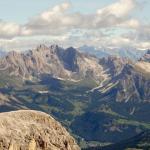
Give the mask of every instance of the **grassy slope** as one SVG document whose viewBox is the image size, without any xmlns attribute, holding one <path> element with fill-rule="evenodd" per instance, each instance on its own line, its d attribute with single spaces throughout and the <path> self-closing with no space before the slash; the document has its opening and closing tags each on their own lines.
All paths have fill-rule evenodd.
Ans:
<svg viewBox="0 0 150 150">
<path fill-rule="evenodd" d="M 104 142 L 102 143 L 98 141 L 87 141 L 77 134 L 70 128 L 71 124 L 79 117 L 83 115 L 87 112 L 92 111 L 96 113 L 102 113 L 106 114 L 112 118 L 115 118 L 114 122 L 119 125 L 123 124 L 131 126 L 141 127 L 147 129 L 145 128 L 150 128 L 150 126 L 148 123 L 144 123 L 134 120 L 130 120 L 116 112 L 106 104 L 102 104 L 98 103 L 99 106 L 103 105 L 98 110 L 94 110 L 94 107 L 89 107 L 92 106 L 96 106 L 97 102 L 92 99 L 87 91 L 91 89 L 96 86 L 97 86 L 97 83 L 90 79 L 86 79 L 78 82 L 74 82 L 66 81 L 68 82 L 57 80 L 52 82 L 50 81 L 46 83 L 37 82 L 33 83 L 33 82 L 24 83 L 18 78 L 6 76 L 4 74 L 0 74 L 0 84 L 1 88 L 5 90 L 9 88 L 10 87 L 14 87 L 16 88 L 12 88 L 8 91 L 7 91 L 9 95 L 12 95 L 22 102 L 22 105 L 24 105 L 30 109 L 37 109 L 48 113 L 53 115 L 54 117 L 65 125 L 76 138 L 82 147 L 86 147 L 92 145 L 102 145 L 109 144 Z M 41 91 L 48 91 L 48 93 L 42 94 L 38 92 Z M 18 109 L 20 109 L 19 106 Z"/>
</svg>

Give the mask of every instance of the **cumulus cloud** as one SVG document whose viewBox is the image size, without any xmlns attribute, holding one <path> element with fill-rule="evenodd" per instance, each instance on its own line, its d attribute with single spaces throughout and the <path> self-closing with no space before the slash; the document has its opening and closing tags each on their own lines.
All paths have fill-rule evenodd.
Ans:
<svg viewBox="0 0 150 150">
<path fill-rule="evenodd" d="M 133 20 L 129 20 L 128 22 L 128 15 L 133 8 L 135 7 L 136 3 L 132 0 L 120 0 L 120 1 L 113 4 L 104 8 L 98 10 L 93 14 L 85 14 L 70 12 L 69 10 L 71 7 L 71 3 L 63 3 L 47 10 L 36 16 L 31 18 L 25 25 L 21 26 L 18 25 L 13 23 L 3 23 L 1 26 L 3 32 L 0 32 L 3 34 L 1 35 L 6 34 L 6 37 L 24 36 L 41 35 L 50 35 L 48 34 L 54 35 L 63 34 L 75 28 L 82 29 L 95 29 L 100 28 L 113 27 L 118 25 L 133 26 L 137 26 L 138 22 L 139 21 Z"/>
<path fill-rule="evenodd" d="M 98 10 L 93 14 L 89 14 L 73 13 L 75 12 L 70 13 L 68 10 L 72 7 L 70 3 L 64 3 L 46 11 L 45 11 L 39 15 L 31 19 L 26 25 L 26 30 L 28 30 L 30 34 L 58 34 L 69 31 L 70 30 L 75 28 L 84 29 L 93 29 L 110 27 L 125 23 L 127 27 L 127 25 L 132 26 L 132 24 L 137 24 L 136 20 L 131 20 L 127 23 L 129 14 L 133 9 L 136 5 L 135 1 L 133 0 L 120 0 L 119 2 Z"/>
<path fill-rule="evenodd" d="M 20 35 L 21 28 L 20 27 L 18 24 L 14 23 L 7 22 L 0 20 L 0 38 L 10 38 Z"/>
<path fill-rule="evenodd" d="M 128 33 L 122 35 L 122 37 L 130 40 L 131 41 L 132 41 L 134 47 L 139 47 L 141 49 L 145 49 L 150 48 L 150 24 L 146 25 L 142 25 L 137 28 L 138 29 L 133 31 L 127 32 Z"/>
<path fill-rule="evenodd" d="M 119 25 L 121 27 L 126 28 L 137 29 L 141 26 L 139 21 L 135 19 L 131 19 L 129 20 L 128 20 Z"/>
<path fill-rule="evenodd" d="M 133 9 L 136 5 L 135 0 L 120 0 L 120 1 L 106 7 L 102 9 L 100 9 L 97 11 L 97 15 L 98 14 L 102 16 L 106 16 L 106 17 L 110 15 L 111 15 L 115 16 L 119 18 L 122 17 L 126 17 Z"/>
<path fill-rule="evenodd" d="M 148 27 L 144 27 L 144 33 L 143 30 L 143 26 L 140 21 L 132 17 L 132 12 L 137 6 L 136 0 L 118 0 L 118 1 L 108 6 L 101 8 L 90 14 L 85 14 L 77 12 L 74 12 L 70 9 L 73 7 L 71 3 L 66 2 L 49 9 L 43 12 L 38 15 L 33 17 L 25 24 L 21 25 L 14 23 L 5 22 L 1 20 L 0 23 L 0 38 L 4 40 L 5 38 L 5 44 L 14 45 L 10 43 L 15 43 L 15 45 L 19 45 L 19 41 L 21 44 L 24 41 L 17 38 L 23 38 L 28 37 L 35 45 L 34 41 L 37 36 L 39 40 L 41 36 L 47 36 L 47 39 L 54 41 L 58 43 L 65 43 L 69 45 L 80 45 L 85 44 L 109 46 L 124 45 L 130 44 L 135 46 L 137 41 L 139 42 L 141 37 L 143 45 L 149 46 L 148 42 L 150 33 Z M 107 34 L 106 30 L 115 30 L 114 36 Z M 119 33 L 121 29 L 127 30 L 127 33 L 123 35 Z"/>
</svg>

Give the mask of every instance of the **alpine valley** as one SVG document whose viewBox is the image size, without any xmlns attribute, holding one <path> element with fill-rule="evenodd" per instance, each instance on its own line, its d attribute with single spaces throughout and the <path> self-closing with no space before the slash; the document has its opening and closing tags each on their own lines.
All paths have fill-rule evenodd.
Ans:
<svg viewBox="0 0 150 150">
<path fill-rule="evenodd" d="M 150 49 L 143 53 L 139 59 L 135 61 L 130 60 L 129 58 L 114 56 L 97 57 L 93 55 L 81 52 L 72 47 L 65 49 L 55 45 L 49 46 L 41 45 L 34 49 L 21 53 L 13 51 L 10 52 L 0 58 L 0 111 L 4 112 L 23 109 L 29 109 L 41 111 L 48 113 L 65 126 L 70 133 L 76 140 L 80 147 L 86 149 L 95 149 L 92 147 L 97 147 L 97 149 L 106 149 L 119 150 L 118 146 L 122 145 L 121 150 L 128 148 L 141 148 L 138 144 L 140 143 L 147 150 L 150 146 L 150 139 L 149 135 L 150 123 L 150 56 Z"/>
</svg>

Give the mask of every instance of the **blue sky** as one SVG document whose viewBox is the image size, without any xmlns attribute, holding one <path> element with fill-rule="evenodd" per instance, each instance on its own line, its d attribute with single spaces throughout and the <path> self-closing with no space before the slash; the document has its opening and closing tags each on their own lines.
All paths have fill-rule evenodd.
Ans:
<svg viewBox="0 0 150 150">
<path fill-rule="evenodd" d="M 149 12 L 150 8 L 150 0 L 28 0 L 24 1 L 16 0 L 0 0 L 0 47 L 19 48 L 23 45 L 28 48 L 27 44 L 30 39 L 30 46 L 43 41 L 57 42 L 65 46 L 69 46 L 71 45 L 75 46 L 87 44 L 92 45 L 99 47 L 103 46 L 108 47 L 118 47 L 130 45 L 134 47 L 145 48 L 149 48 L 150 44 L 149 42 L 150 22 Z M 87 42 L 87 38 L 89 41 L 94 40 L 92 42 Z M 52 10 L 57 6 L 57 10 Z M 141 46 L 139 45 L 139 41 L 141 42 Z M 11 46 L 15 44 L 15 47 Z M 131 44 L 131 39 L 133 41 Z M 67 4 L 69 5 L 62 5 Z M 102 17 L 105 16 L 106 18 Z"/>
<path fill-rule="evenodd" d="M 56 5 L 60 5 L 59 4 L 67 1 L 62 0 L 27 0 L 23 1 L 17 0 L 1 0 L 0 3 L 0 9 L 1 19 L 3 19 L 9 21 L 15 21 L 19 23 L 24 23 L 32 16 L 36 15 L 45 10 Z M 103 7 L 111 3 L 116 1 L 114 0 L 104 0 L 106 1 L 100 0 L 70 0 L 66 2 L 71 2 L 73 6 L 74 6 L 73 11 L 79 11 L 84 13 L 88 13 L 93 12 L 98 8 Z"/>
<path fill-rule="evenodd" d="M 68 1 L 62 0 L 27 0 L 23 1 L 17 0 L 0 0 L 0 12 L 1 16 L 0 19 L 2 19 L 8 21 L 14 21 L 20 23 L 24 23 L 32 16 L 36 15 L 45 10 L 49 8 L 64 2 L 71 2 L 73 6 L 74 6 L 73 11 L 76 11 L 86 13 L 93 13 L 96 9 L 105 7 L 106 6 L 115 2 L 117 2 L 117 0 L 66 0 Z M 148 0 L 139 0 L 136 2 L 138 2 L 142 5 L 143 5 L 140 11 L 137 11 L 133 14 L 138 18 L 139 18 L 144 21 L 150 21 L 149 13 L 150 7 L 150 1 Z"/>
</svg>

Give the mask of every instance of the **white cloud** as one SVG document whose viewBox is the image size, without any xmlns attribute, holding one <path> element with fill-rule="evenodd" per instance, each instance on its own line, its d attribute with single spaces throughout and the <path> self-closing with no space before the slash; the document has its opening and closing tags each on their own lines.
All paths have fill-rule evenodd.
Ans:
<svg viewBox="0 0 150 150">
<path fill-rule="evenodd" d="M 20 27 L 19 25 L 15 23 L 5 22 L 1 20 L 0 21 L 0 38 L 11 38 L 19 35 L 20 33 L 21 28 Z"/>
<path fill-rule="evenodd" d="M 140 22 L 138 20 L 134 19 L 129 19 L 131 20 L 128 20 L 119 25 L 121 27 L 125 28 L 129 28 L 136 29 L 140 27 Z"/>
<path fill-rule="evenodd" d="M 14 23 L 8 23 L 2 22 L 1 28 L 2 32 L 1 33 L 1 37 L 4 33 L 4 38 L 11 37 L 22 36 L 43 35 L 58 35 L 63 34 L 67 32 L 69 32 L 73 29 L 98 29 L 109 28 L 120 25 L 131 26 L 135 26 L 138 24 L 136 20 L 128 20 L 128 15 L 132 10 L 135 6 L 136 3 L 132 0 L 120 0 L 120 1 L 113 4 L 104 8 L 100 9 L 94 14 L 84 14 L 71 12 L 68 10 L 72 7 L 70 3 L 63 3 L 43 12 L 40 14 L 36 16 L 31 18 L 25 25 L 21 26 Z"/>
<path fill-rule="evenodd" d="M 27 45 L 34 45 L 39 42 L 42 37 L 46 35 L 45 39 L 48 40 L 59 43 L 63 45 L 73 45 L 71 46 L 77 45 L 88 44 L 98 46 L 113 46 L 129 45 L 127 44 L 133 45 L 138 47 L 141 42 L 142 47 L 148 47 L 150 42 L 150 32 L 150 28 L 143 25 L 137 19 L 132 17 L 132 12 L 137 6 L 136 0 L 121 0 L 103 8 L 98 9 L 95 13 L 91 14 L 83 14 L 78 12 L 74 12 L 70 9 L 73 7 L 70 3 L 63 3 L 47 10 L 43 12 L 36 16 L 32 17 L 27 23 L 23 25 L 19 25 L 19 24 L 0 21 L 0 39 L 1 37 L 0 45 L 9 45 L 8 48 L 15 48 Z M 106 30 L 115 30 L 114 35 L 106 34 Z M 126 30 L 126 33 L 122 35 L 121 32 L 122 28 Z M 35 40 L 37 36 L 38 40 Z M 24 38 L 30 39 L 28 40 Z"/>
<path fill-rule="evenodd" d="M 53 15 L 57 14 L 61 15 L 61 13 L 63 13 L 69 9 L 70 7 L 71 9 L 71 4 L 69 3 L 63 3 L 60 5 L 58 5 L 51 9 L 42 13 L 40 16 L 43 20 L 49 21 L 49 20 Z"/>
<path fill-rule="evenodd" d="M 26 30 L 30 30 L 29 34 L 54 34 L 54 35 L 58 33 L 59 34 L 62 32 L 67 32 L 74 28 L 83 29 L 93 29 L 109 27 L 113 27 L 117 25 L 125 23 L 128 25 L 126 22 L 128 21 L 128 16 L 129 14 L 133 9 L 136 5 L 135 1 L 133 0 L 120 0 L 120 1 L 104 8 L 98 10 L 93 14 L 87 14 L 87 15 L 79 13 L 69 12 L 70 7 L 71 9 L 71 4 L 69 3 L 64 3 L 48 10 L 35 17 L 32 18 L 26 25 Z M 129 25 L 130 27 L 132 23 L 133 25 L 133 20 L 131 20 Z"/>
<path fill-rule="evenodd" d="M 135 0 L 120 0 L 120 1 L 113 4 L 102 9 L 99 9 L 97 12 L 98 15 L 103 16 L 103 15 L 107 17 L 107 16 L 112 15 L 118 17 L 118 18 L 127 16 L 133 9 L 134 8 L 136 3 L 135 4 Z"/>
</svg>

